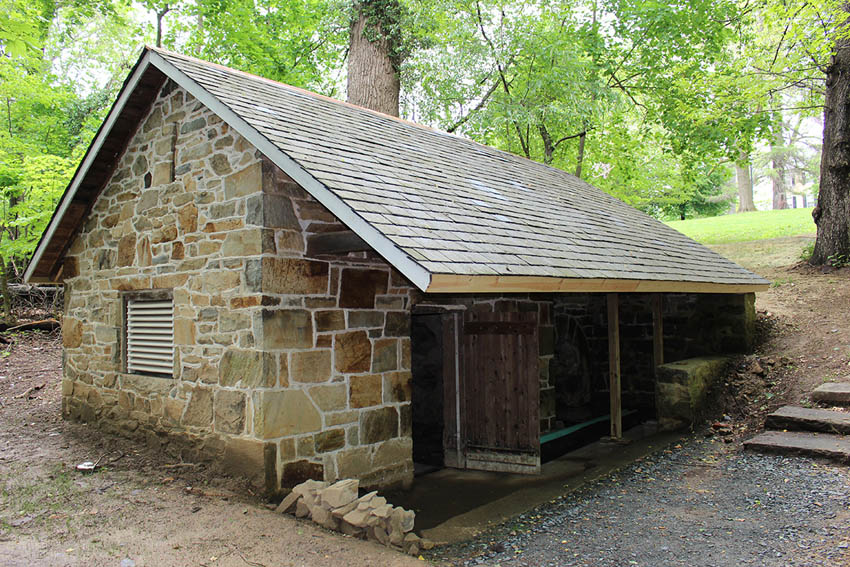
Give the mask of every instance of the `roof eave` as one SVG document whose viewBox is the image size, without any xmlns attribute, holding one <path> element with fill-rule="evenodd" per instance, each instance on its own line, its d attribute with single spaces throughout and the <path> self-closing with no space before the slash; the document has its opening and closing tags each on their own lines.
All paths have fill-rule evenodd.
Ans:
<svg viewBox="0 0 850 567">
<path fill-rule="evenodd" d="M 429 293 L 556 293 L 560 292 L 585 293 L 732 293 L 737 294 L 764 291 L 769 288 L 769 282 L 763 280 L 752 283 L 727 283 L 625 279 L 567 278 L 536 276 L 505 276 L 434 274 L 428 287 L 425 291 Z"/>
</svg>

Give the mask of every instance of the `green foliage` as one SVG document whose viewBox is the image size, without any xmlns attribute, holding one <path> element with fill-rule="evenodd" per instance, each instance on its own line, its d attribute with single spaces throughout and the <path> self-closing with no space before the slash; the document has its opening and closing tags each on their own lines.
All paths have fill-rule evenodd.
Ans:
<svg viewBox="0 0 850 567">
<path fill-rule="evenodd" d="M 811 258 L 813 253 L 815 242 L 810 242 L 805 245 L 800 254 L 799 258 L 804 261 L 808 262 Z"/>
<path fill-rule="evenodd" d="M 850 255 L 837 253 L 827 256 L 827 263 L 832 267 L 837 269 L 845 267 L 850 265 Z"/>
<path fill-rule="evenodd" d="M 681 221 L 672 221 L 665 223 L 702 244 L 717 244 L 796 236 L 813 235 L 817 230 L 811 216 L 811 209 L 786 209 L 783 210 L 760 211 Z"/>
<path fill-rule="evenodd" d="M 129 6 L 119 0 L 73 1 L 42 0 L 34 3 L 7 2 L 0 10 L 12 15 L 9 21 L 28 23 L 0 28 L 0 43 L 4 47 L 0 59 L 0 208 L 0 270 L 10 265 L 18 272 L 31 253 L 76 165 L 99 125 L 126 71 L 127 56 L 135 56 L 134 35 L 128 31 L 126 16 Z M 99 57 L 110 61 L 106 66 L 93 65 Z M 5 33 L 14 35 L 7 43 Z M 26 49 L 12 48 L 25 44 Z"/>
<path fill-rule="evenodd" d="M 341 68 L 347 44 L 349 5 L 342 0 L 308 0 L 296 2 L 280 2 L 276 0 L 197 0 L 171 3 L 173 10 L 168 14 L 163 43 L 166 47 L 268 78 L 297 86 L 308 87 L 331 94 L 335 93 L 336 82 L 331 75 Z"/>
</svg>

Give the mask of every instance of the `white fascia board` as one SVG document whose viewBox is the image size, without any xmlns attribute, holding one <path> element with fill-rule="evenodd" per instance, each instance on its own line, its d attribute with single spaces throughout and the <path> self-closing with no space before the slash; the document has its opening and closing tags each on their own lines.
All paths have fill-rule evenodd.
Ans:
<svg viewBox="0 0 850 567">
<path fill-rule="evenodd" d="M 347 226 L 351 228 L 356 234 L 422 291 L 426 290 L 430 284 L 431 274 L 423 267 L 414 261 L 390 240 L 361 217 L 341 199 L 310 174 L 299 164 L 287 155 L 240 116 L 179 69 L 154 51 L 149 51 L 150 63 L 186 90 L 259 150 Z"/>
<path fill-rule="evenodd" d="M 149 50 L 142 57 L 133 74 L 124 86 L 120 94 L 74 175 L 60 202 L 59 206 L 41 239 L 37 248 L 24 273 L 24 282 L 29 283 L 35 269 L 72 201 L 81 183 L 98 154 L 116 119 L 120 116 L 127 101 L 134 91 L 139 81 L 149 66 L 151 53 Z"/>
</svg>

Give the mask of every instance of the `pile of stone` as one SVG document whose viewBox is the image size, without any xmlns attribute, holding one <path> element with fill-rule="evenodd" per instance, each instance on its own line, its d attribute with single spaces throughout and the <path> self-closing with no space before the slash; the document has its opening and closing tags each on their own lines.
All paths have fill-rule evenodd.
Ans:
<svg viewBox="0 0 850 567">
<path fill-rule="evenodd" d="M 310 519 L 324 528 L 341 532 L 350 536 L 375 541 L 387 546 L 402 550 L 412 555 L 418 555 L 421 549 L 432 549 L 433 543 L 413 533 L 415 512 L 392 506 L 374 491 L 359 497 L 359 481 L 355 479 L 345 479 L 332 484 L 314 480 L 309 480 L 296 486 L 275 510 L 281 513 L 294 513 L 296 517 Z"/>
</svg>

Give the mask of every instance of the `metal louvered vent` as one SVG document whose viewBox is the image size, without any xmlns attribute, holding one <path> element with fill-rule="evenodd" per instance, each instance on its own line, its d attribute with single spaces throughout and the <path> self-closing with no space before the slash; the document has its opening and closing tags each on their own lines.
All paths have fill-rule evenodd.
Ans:
<svg viewBox="0 0 850 567">
<path fill-rule="evenodd" d="M 127 329 L 127 372 L 132 373 L 149 373 L 173 375 L 173 301 L 169 300 L 128 300 L 126 317 Z"/>
</svg>

